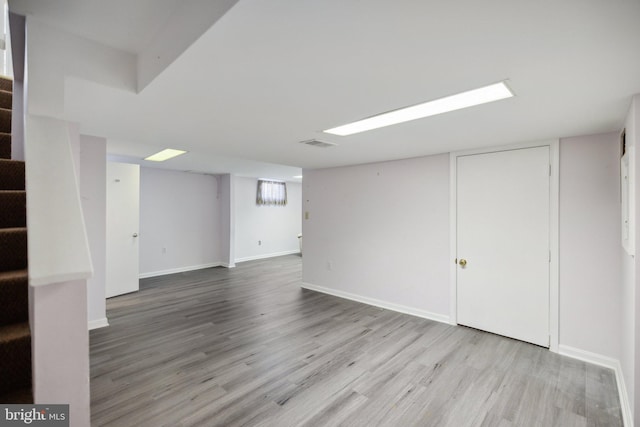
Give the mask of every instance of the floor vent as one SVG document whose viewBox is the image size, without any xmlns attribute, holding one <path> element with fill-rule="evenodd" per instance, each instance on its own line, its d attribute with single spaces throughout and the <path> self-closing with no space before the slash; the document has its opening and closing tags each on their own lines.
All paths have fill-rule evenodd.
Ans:
<svg viewBox="0 0 640 427">
<path fill-rule="evenodd" d="M 338 144 L 330 142 L 322 141 L 315 139 L 309 139 L 311 140 L 300 141 L 301 144 L 304 144 L 312 146 L 324 148 L 329 147 L 337 146 Z"/>
</svg>

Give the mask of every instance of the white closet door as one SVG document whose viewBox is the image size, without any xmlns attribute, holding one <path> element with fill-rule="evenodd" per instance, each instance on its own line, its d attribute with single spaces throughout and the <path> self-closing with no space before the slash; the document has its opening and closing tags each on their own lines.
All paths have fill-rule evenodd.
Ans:
<svg viewBox="0 0 640 427">
<path fill-rule="evenodd" d="M 549 347 L 549 297 L 550 279 L 549 275 L 550 231 L 550 155 L 548 146 L 462 156 L 457 158 L 457 275 L 457 323 L 543 346 Z"/>
<path fill-rule="evenodd" d="M 139 289 L 139 251 L 138 247 L 139 217 L 139 165 L 107 162 L 107 255 L 106 294 L 107 298 L 140 290 Z"/>
</svg>

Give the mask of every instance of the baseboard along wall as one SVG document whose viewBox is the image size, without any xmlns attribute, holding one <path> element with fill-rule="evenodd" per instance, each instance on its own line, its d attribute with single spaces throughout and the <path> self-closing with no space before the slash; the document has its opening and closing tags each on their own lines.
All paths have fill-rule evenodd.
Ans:
<svg viewBox="0 0 640 427">
<path fill-rule="evenodd" d="M 245 257 L 237 258 L 235 259 L 235 263 L 237 263 L 255 260 L 271 258 L 275 257 L 295 254 L 299 254 L 301 252 L 298 250 L 294 250 L 290 251 L 286 251 L 274 253 L 260 255 Z"/>
<path fill-rule="evenodd" d="M 633 427 L 633 417 L 621 365 L 619 360 L 572 347 L 560 344 L 558 353 L 565 356 L 614 370 L 622 412 L 623 423 L 625 427 Z"/>
<path fill-rule="evenodd" d="M 151 272 L 143 273 L 139 274 L 139 279 L 149 278 L 154 277 L 203 269 L 221 266 L 227 268 L 234 268 L 236 263 L 269 258 L 288 255 L 296 254 L 300 253 L 298 249 L 293 251 L 287 251 L 262 255 L 240 258 L 236 259 L 234 263 L 228 263 L 220 261 L 211 263 L 176 268 Z"/>
<path fill-rule="evenodd" d="M 451 324 L 449 316 L 418 309 L 402 305 L 392 303 L 347 292 L 337 290 L 304 282 L 301 285 L 302 288 L 319 292 L 346 299 L 366 304 L 393 311 L 411 315 L 418 317 L 443 323 Z"/>
<path fill-rule="evenodd" d="M 108 320 L 105 316 L 104 318 L 88 321 L 88 330 L 92 330 L 110 326 L 109 325 Z"/>
<path fill-rule="evenodd" d="M 140 279 L 147 278 L 155 277 L 165 275 L 197 270 L 221 266 L 228 267 L 222 262 L 218 261 L 218 262 L 182 267 L 152 272 L 138 274 Z"/>
</svg>

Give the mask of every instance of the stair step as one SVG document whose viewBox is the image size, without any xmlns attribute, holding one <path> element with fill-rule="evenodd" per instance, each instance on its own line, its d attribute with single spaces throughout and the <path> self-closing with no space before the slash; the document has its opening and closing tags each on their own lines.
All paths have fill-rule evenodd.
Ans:
<svg viewBox="0 0 640 427">
<path fill-rule="evenodd" d="M 0 159 L 11 159 L 11 135 L 7 133 L 0 132 Z"/>
<path fill-rule="evenodd" d="M 0 159 L 0 190 L 25 190 L 25 163 L 21 161 L 5 160 L 7 159 Z"/>
<path fill-rule="evenodd" d="M 0 326 L 0 379 L 0 394 L 5 394 L 14 392 L 23 389 L 28 389 L 31 385 L 31 338 L 29 326 L 27 322 L 23 322 L 4 326 Z"/>
<path fill-rule="evenodd" d="M 27 228 L 6 228 L 4 229 L 0 229 L 0 271 L 8 271 L 19 270 L 27 268 Z"/>
<path fill-rule="evenodd" d="M 5 132 L 3 133 L 11 134 L 11 124 L 12 110 L 10 109 L 0 108 L 0 132 Z"/>
<path fill-rule="evenodd" d="M 1 90 L 0 88 L 0 108 L 8 109 L 11 110 L 12 108 L 12 93 L 11 91 Z"/>
<path fill-rule="evenodd" d="M 13 90 L 13 80 L 10 78 L 4 76 L 0 76 L 0 90 L 3 90 L 12 92 Z"/>
<path fill-rule="evenodd" d="M 26 227 L 26 192 L 18 190 L 0 190 L 0 229 L 7 228 Z"/>
<path fill-rule="evenodd" d="M 0 325 L 5 325 L 20 322 L 25 322 L 29 320 L 28 301 L 28 273 L 26 269 L 13 271 L 0 272 L 0 301 L 2 305 L 2 309 L 0 312 Z"/>
<path fill-rule="evenodd" d="M 33 404 L 33 396 L 31 388 L 22 388 L 24 389 L 19 389 L 0 395 L 0 402 L 7 404 Z"/>
</svg>

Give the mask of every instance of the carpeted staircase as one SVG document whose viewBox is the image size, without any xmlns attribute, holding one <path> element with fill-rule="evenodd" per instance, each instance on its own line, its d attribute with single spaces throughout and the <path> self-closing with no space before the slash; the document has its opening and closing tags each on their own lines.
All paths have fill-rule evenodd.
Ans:
<svg viewBox="0 0 640 427">
<path fill-rule="evenodd" d="M 26 211 L 25 173 L 24 162 L 11 160 L 11 134 L 12 80 L 0 77 L 0 403 L 32 403 L 31 372 L 31 338 L 29 322 Z"/>
</svg>

